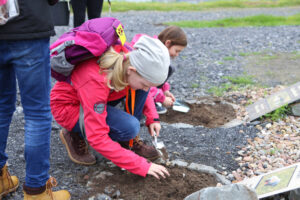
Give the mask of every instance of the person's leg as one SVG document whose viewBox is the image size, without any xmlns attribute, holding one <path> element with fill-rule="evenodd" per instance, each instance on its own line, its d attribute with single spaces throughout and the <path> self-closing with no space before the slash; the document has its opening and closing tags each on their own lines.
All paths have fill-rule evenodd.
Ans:
<svg viewBox="0 0 300 200">
<path fill-rule="evenodd" d="M 79 26 L 85 22 L 86 14 L 86 8 L 87 0 L 71 0 L 71 3 L 73 11 L 73 18 L 74 16 L 73 22 L 73 26 L 75 27 Z"/>
<path fill-rule="evenodd" d="M 45 185 L 49 177 L 48 171 L 50 166 L 49 160 L 50 154 L 50 144 L 51 124 L 52 118 L 50 110 L 50 90 L 51 86 L 50 79 L 50 69 L 49 46 L 49 38 L 45 39 L 19 41 L 17 44 L 20 49 L 19 54 L 19 59 L 15 60 L 13 63 L 20 90 L 21 100 L 24 110 L 25 120 L 25 150 L 26 170 L 25 185 L 29 187 L 37 188 Z"/>
<path fill-rule="evenodd" d="M 8 172 L 6 163 L 8 158 L 5 152 L 6 147 L 7 143 L 7 139 L 9 130 L 9 126 L 11 122 L 12 116 L 15 109 L 16 93 L 16 83 L 15 74 L 13 68 L 9 62 L 12 58 L 12 52 L 9 47 L 10 43 L 5 41 L 0 41 L 0 102 L 0 200 L 5 195 L 16 190 L 19 185 L 19 179 L 15 176 L 11 176 Z"/>
<path fill-rule="evenodd" d="M 106 120 L 107 124 L 110 128 L 110 132 L 109 134 L 112 139 L 113 140 L 118 142 L 123 141 L 129 141 L 129 140 L 134 138 L 139 133 L 140 127 L 139 121 L 136 118 L 129 114 L 119 109 L 109 105 L 107 105 L 107 116 Z"/>
<path fill-rule="evenodd" d="M 134 116 L 130 115 L 130 114 L 108 105 L 107 108 L 107 119 L 106 121 L 110 128 L 110 136 L 114 141 L 118 141 L 124 148 L 130 149 L 137 154 L 150 160 L 154 160 L 158 158 L 159 154 L 153 146 L 149 146 L 144 143 L 140 140 L 138 135 L 140 128 L 140 123 L 139 121 L 141 117 L 143 109 L 148 93 L 142 90 L 137 90 L 135 96 L 135 101 Z M 129 103 L 128 107 L 129 107 L 131 113 L 131 98 L 129 95 Z M 133 139 L 133 144 L 131 147 L 129 140 Z"/>
<path fill-rule="evenodd" d="M 90 19 L 99 18 L 101 15 L 103 3 L 103 0 L 87 0 L 88 19 Z"/>
<path fill-rule="evenodd" d="M 9 48 L 9 42 L 4 41 L 0 41 L 0 98 L 0 169 L 5 165 L 8 158 L 5 152 L 6 147 L 7 143 L 7 139 L 9 131 L 9 127 L 11 122 L 12 116 L 15 110 L 16 92 L 16 83 L 15 74 L 13 69 L 11 65 L 8 61 L 12 58 L 11 52 Z"/>
</svg>

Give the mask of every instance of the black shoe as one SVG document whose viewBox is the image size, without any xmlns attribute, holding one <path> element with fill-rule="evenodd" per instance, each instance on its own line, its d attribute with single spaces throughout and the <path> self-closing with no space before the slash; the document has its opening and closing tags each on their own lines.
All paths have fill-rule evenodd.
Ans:
<svg viewBox="0 0 300 200">
<path fill-rule="evenodd" d="M 163 107 L 161 103 L 155 103 L 156 109 L 158 114 L 164 114 L 168 111 L 167 110 L 164 106 Z"/>
</svg>

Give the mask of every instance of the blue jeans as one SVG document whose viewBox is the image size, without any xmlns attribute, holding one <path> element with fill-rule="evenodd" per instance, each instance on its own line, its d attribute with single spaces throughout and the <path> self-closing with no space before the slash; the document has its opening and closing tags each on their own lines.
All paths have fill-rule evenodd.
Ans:
<svg viewBox="0 0 300 200">
<path fill-rule="evenodd" d="M 148 95 L 148 92 L 146 92 L 142 90 L 136 90 L 135 107 L 134 111 L 134 115 L 131 115 L 126 112 L 114 107 L 115 106 L 121 101 L 124 99 L 115 100 L 117 101 L 108 102 L 107 109 L 107 115 L 106 122 L 110 128 L 109 136 L 115 141 L 128 141 L 133 138 L 137 136 L 140 130 L 140 120 L 145 102 Z M 72 130 L 72 132 L 82 133 L 79 126 L 79 122 L 77 122 L 77 123 Z M 131 99 L 129 96 L 129 107 L 131 110 Z"/>
<path fill-rule="evenodd" d="M 49 38 L 43 39 L 11 41 L 0 40 L 0 129 L 0 168 L 4 166 L 8 158 L 5 152 L 9 128 L 15 108 L 16 98 L 16 78 L 18 82 L 25 119 L 25 152 L 26 170 L 25 185 L 29 187 L 39 187 L 44 186 L 49 177 L 50 140 L 52 116 L 50 110 L 50 91 L 51 87 L 50 70 L 49 43 Z"/>
</svg>

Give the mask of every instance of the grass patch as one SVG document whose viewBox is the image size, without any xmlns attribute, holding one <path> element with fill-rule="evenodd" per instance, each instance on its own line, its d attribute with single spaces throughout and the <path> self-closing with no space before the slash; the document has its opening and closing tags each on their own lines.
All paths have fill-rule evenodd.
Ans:
<svg viewBox="0 0 300 200">
<path fill-rule="evenodd" d="M 237 55 L 241 56 L 245 57 L 243 56 L 248 56 L 250 54 L 247 53 L 241 52 Z"/>
<path fill-rule="evenodd" d="M 294 54 L 291 56 L 291 59 L 299 59 L 300 57 L 300 51 L 296 51 L 292 53 Z"/>
<path fill-rule="evenodd" d="M 223 60 L 228 61 L 234 60 L 234 57 L 228 56 L 229 57 L 224 57 Z"/>
<path fill-rule="evenodd" d="M 197 83 L 192 83 L 191 88 L 199 88 L 199 84 Z"/>
<path fill-rule="evenodd" d="M 243 75 L 245 76 L 232 77 L 228 76 L 224 76 L 223 78 L 229 80 L 231 83 L 239 85 L 252 85 L 254 84 L 253 77 L 248 75 Z"/>
<path fill-rule="evenodd" d="M 230 82 L 224 83 L 219 87 L 215 86 L 214 86 L 208 89 L 208 93 L 214 94 L 216 96 L 223 96 L 224 93 L 230 91 L 236 91 L 242 88 L 244 88 L 248 86 L 254 85 L 253 77 L 245 74 L 246 75 L 234 77 L 226 76 L 224 76 L 223 79 L 226 79 Z"/>
<path fill-rule="evenodd" d="M 300 25 L 300 14 L 295 14 L 297 15 L 287 16 L 288 17 L 282 16 L 260 15 L 253 16 L 241 18 L 227 18 L 219 20 L 203 21 L 185 21 L 171 22 L 165 23 L 169 25 L 174 25 L 182 27 L 196 28 L 215 27 L 237 27 L 258 26 L 271 26 L 292 25 Z"/>
<path fill-rule="evenodd" d="M 278 121 L 279 119 L 283 119 L 285 117 L 291 112 L 291 108 L 287 105 L 285 105 L 269 113 L 264 115 L 264 116 L 261 117 L 264 119 L 270 119 L 272 121 Z"/>
<path fill-rule="evenodd" d="M 145 10 L 170 11 L 197 11 L 210 9 L 225 8 L 247 8 L 270 7 L 279 7 L 296 6 L 300 5 L 300 0 L 261 0 L 257 1 L 245 0 L 224 0 L 213 2 L 201 2 L 196 4 L 183 2 L 177 3 L 170 3 L 148 2 L 142 2 L 138 3 L 134 2 L 126 2 L 119 0 L 121 1 L 112 1 L 112 12 L 125 12 L 131 10 L 138 10 L 136 11 Z M 108 11 L 109 7 L 108 3 L 105 0 L 103 7 L 103 11 L 106 12 Z"/>
<path fill-rule="evenodd" d="M 276 55 L 266 55 L 268 56 L 264 56 L 260 59 L 265 60 L 270 60 L 278 58 L 278 56 Z"/>
</svg>

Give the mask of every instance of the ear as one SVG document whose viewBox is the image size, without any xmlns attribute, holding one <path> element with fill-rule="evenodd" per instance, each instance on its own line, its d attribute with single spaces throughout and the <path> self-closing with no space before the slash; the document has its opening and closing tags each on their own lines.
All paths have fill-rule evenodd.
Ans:
<svg viewBox="0 0 300 200">
<path fill-rule="evenodd" d="M 171 46 L 172 41 L 170 40 L 166 40 L 165 42 L 165 46 L 168 48 L 172 47 Z"/>
<path fill-rule="evenodd" d="M 128 67 L 126 73 L 127 71 L 127 75 L 129 75 L 132 71 L 135 72 L 137 71 L 135 67 L 131 66 Z"/>
</svg>

